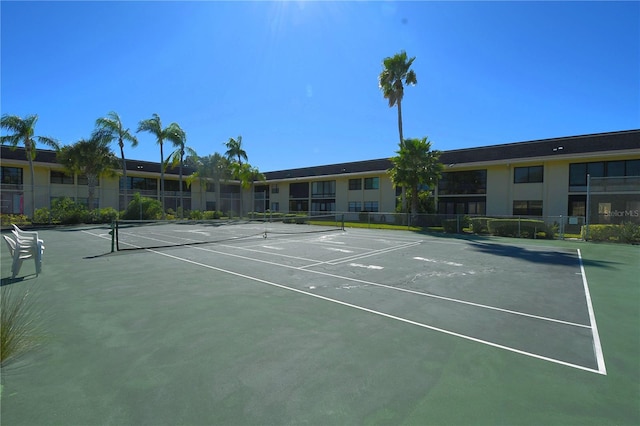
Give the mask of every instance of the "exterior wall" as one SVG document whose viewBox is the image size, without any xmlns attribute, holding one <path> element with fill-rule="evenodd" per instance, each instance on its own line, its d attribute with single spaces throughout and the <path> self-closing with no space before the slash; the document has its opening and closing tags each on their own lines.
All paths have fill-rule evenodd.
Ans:
<svg viewBox="0 0 640 426">
<path fill-rule="evenodd" d="M 512 170 L 511 166 L 507 164 L 487 168 L 487 183 L 486 206 L 486 215 L 510 215 L 511 209 L 513 199 L 512 186 L 508 183 L 512 181 Z"/>
<path fill-rule="evenodd" d="M 602 151 L 577 154 L 567 154 L 567 149 L 561 154 L 554 152 L 553 156 L 544 153 L 537 157 L 504 160 L 478 161 L 471 159 L 467 163 L 451 164 L 446 168 L 445 172 L 459 172 L 481 170 L 486 171 L 486 194 L 473 193 L 441 195 L 436 192 L 438 198 L 449 198 L 455 202 L 476 199 L 485 199 L 486 215 L 513 215 L 514 201 L 542 201 L 542 216 L 566 216 L 570 214 L 569 203 L 570 197 L 586 197 L 586 188 L 569 187 L 570 164 L 579 163 L 608 162 L 620 160 L 640 160 L 640 140 L 637 148 L 614 151 Z M 312 210 L 312 182 L 335 181 L 335 212 L 348 212 L 350 203 L 358 203 L 364 211 L 366 202 L 376 202 L 380 213 L 394 212 L 396 203 L 395 188 L 379 161 L 373 170 L 366 170 L 372 162 L 362 162 L 365 166 L 348 172 L 343 168 L 334 168 L 325 175 L 315 176 L 316 168 L 291 170 L 294 177 L 289 177 L 289 171 L 278 172 L 279 179 L 257 183 L 269 187 L 268 197 L 271 210 L 277 204 L 279 212 L 289 213 L 290 183 L 304 183 L 309 185 L 308 210 Z M 51 183 L 51 170 L 63 172 L 63 168 L 54 161 L 34 161 L 35 174 L 36 208 L 50 207 L 51 200 L 65 195 L 79 202 L 88 197 L 88 186 L 79 184 L 76 176 L 73 184 Z M 595 203 L 590 212 L 592 216 L 632 215 L 640 204 L 640 182 L 634 179 L 626 188 L 614 193 L 591 192 Z M 2 158 L 2 166 L 22 168 L 22 184 L 3 184 L 3 212 L 7 213 L 4 200 L 10 200 L 13 205 L 21 205 L 23 212 L 31 212 L 31 179 L 28 162 L 20 157 Z M 206 210 L 207 202 L 212 203 L 219 197 L 220 204 L 215 207 L 221 211 L 224 205 L 233 206 L 239 203 L 238 194 L 207 192 L 202 184 L 196 180 L 190 185 L 190 192 L 184 192 L 185 205 L 198 210 Z M 122 195 L 119 188 L 120 171 L 116 170 L 116 177 L 101 178 L 95 194 L 100 208 L 111 207 L 121 210 L 126 207 L 119 205 Z M 514 183 L 515 171 L 518 167 L 543 166 L 543 182 L 523 183 Z M 242 202 L 245 213 L 256 209 L 256 203 L 265 196 L 256 196 L 252 187 L 242 191 Z M 143 170 L 129 170 L 127 176 L 149 178 L 159 181 L 159 173 L 154 173 L 147 162 Z M 379 178 L 379 187 L 375 189 L 365 189 L 365 178 Z M 349 179 L 360 179 L 361 189 L 349 190 Z M 142 191 L 142 195 L 159 198 L 159 182 L 157 188 L 149 191 Z M 179 191 L 172 191 L 164 196 L 174 201 L 179 198 Z M 178 181 L 178 176 L 172 173 L 164 175 L 166 181 Z M 318 173 L 325 171 L 329 166 L 318 166 Z M 128 199 L 138 190 L 128 189 Z M 222 185 L 237 185 L 237 182 L 221 182 Z M 611 206 L 606 208 L 609 199 Z M 609 207 L 611 212 L 603 211 Z"/>
</svg>

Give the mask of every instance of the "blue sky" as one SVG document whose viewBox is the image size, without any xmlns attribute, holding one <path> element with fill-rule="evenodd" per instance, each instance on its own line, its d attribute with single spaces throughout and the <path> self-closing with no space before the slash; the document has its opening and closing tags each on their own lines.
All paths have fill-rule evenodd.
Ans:
<svg viewBox="0 0 640 426">
<path fill-rule="evenodd" d="M 0 2 L 1 21 L 1 113 L 16 115 L 39 114 L 36 134 L 52 136 L 65 145 L 90 135 L 96 119 L 112 110 L 119 113 L 125 125 L 135 130 L 138 122 L 158 112 L 165 126 L 176 121 L 187 132 L 187 144 L 201 155 L 224 152 L 224 142 L 241 134 L 251 164 L 264 171 L 391 157 L 398 145 L 396 108 L 389 108 L 376 83 L 384 58 L 403 50 L 413 57 L 419 85 L 405 89 L 403 117 L 405 137 L 430 137 L 433 149 L 446 150 L 564 136 L 640 128 L 640 2 L 321 2 L 299 1 L 269 2 Z M 159 150 L 152 135 L 140 132 L 138 148 L 124 148 L 128 158 L 159 162 Z"/>
</svg>

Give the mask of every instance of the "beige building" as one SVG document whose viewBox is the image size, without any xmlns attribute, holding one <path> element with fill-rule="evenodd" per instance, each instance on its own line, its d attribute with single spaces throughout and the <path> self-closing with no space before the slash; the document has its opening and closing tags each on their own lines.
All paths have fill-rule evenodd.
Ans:
<svg viewBox="0 0 640 426">
<path fill-rule="evenodd" d="M 505 144 L 474 148 L 444 151 L 440 158 L 445 167 L 442 179 L 434 190 L 438 212 L 443 214 L 536 216 L 540 217 L 563 216 L 585 217 L 588 200 L 593 223 L 627 219 L 640 221 L 640 130 L 624 131 Z M 239 212 L 241 206 L 245 213 L 250 211 L 307 212 L 314 214 L 329 212 L 367 212 L 390 213 L 395 211 L 398 192 L 386 174 L 391 165 L 389 158 L 267 172 L 265 182 L 256 182 L 251 189 L 241 190 L 237 182 L 222 183 L 219 198 L 215 193 L 215 185 L 195 181 L 191 186 L 183 185 L 183 202 L 186 210 L 215 210 Z M 82 176 L 67 176 L 60 165 L 56 163 L 54 151 L 39 150 L 34 164 L 35 208 L 49 207 L 53 199 L 66 196 L 85 204 L 87 199 L 87 182 Z M 122 189 L 126 184 L 129 198 L 135 192 L 159 199 L 160 167 L 158 163 L 133 160 L 127 160 L 127 183 L 120 177 L 102 178 L 96 192 L 97 206 L 124 210 L 125 204 Z M 2 149 L 1 214 L 31 212 L 31 182 L 28 163 L 23 149 L 11 150 L 3 145 Z M 180 191 L 177 168 L 165 171 L 165 207 L 175 210 L 179 207 Z M 185 177 L 193 171 L 185 168 Z"/>
</svg>

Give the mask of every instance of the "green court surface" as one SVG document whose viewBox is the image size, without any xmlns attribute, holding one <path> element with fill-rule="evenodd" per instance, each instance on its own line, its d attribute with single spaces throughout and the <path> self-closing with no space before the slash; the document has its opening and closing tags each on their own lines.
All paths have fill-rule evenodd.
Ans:
<svg viewBox="0 0 640 426">
<path fill-rule="evenodd" d="M 108 228 L 79 227 L 39 230 L 46 247 L 42 274 L 36 278 L 34 265 L 26 260 L 17 279 L 10 280 L 10 255 L 2 248 L 2 286 L 16 294 L 30 290 L 41 331 L 38 347 L 2 369 L 1 422 L 7 425 L 61 424 L 68 425 L 169 425 L 398 424 L 475 425 L 640 425 L 640 246 L 492 238 L 459 238 L 409 232 L 360 229 L 293 235 L 257 236 L 209 244 L 110 253 Z M 167 235 L 149 236 L 162 241 Z"/>
</svg>

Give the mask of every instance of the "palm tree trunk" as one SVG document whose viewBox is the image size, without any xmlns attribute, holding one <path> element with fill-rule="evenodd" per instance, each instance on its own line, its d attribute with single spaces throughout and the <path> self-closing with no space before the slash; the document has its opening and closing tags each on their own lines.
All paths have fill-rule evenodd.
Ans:
<svg viewBox="0 0 640 426">
<path fill-rule="evenodd" d="M 418 199 L 419 201 L 418 192 L 418 188 L 419 187 L 415 186 L 412 188 L 411 205 L 411 210 L 412 224 L 414 227 L 417 223 L 418 207 Z"/>
<path fill-rule="evenodd" d="M 35 213 L 35 178 L 33 162 L 30 148 L 27 152 L 27 154 L 29 162 L 30 173 L 31 183 L 31 217 L 33 220 Z"/>
<path fill-rule="evenodd" d="M 400 142 L 400 146 L 401 148 L 404 144 L 403 134 L 402 123 L 402 113 L 401 100 L 399 99 L 397 100 L 398 120 L 398 126 Z"/>
<path fill-rule="evenodd" d="M 161 157 L 161 164 L 160 162 L 161 170 L 160 195 L 161 200 L 162 212 L 162 219 L 166 219 L 165 209 L 164 188 L 164 164 L 163 149 L 163 145 L 161 141 L 160 145 Z"/>
<path fill-rule="evenodd" d="M 123 178 L 124 182 L 123 187 L 124 207 L 119 209 L 119 210 L 123 209 L 127 210 L 126 209 L 128 205 L 127 188 L 128 181 L 127 183 L 126 162 L 123 147 L 123 142 L 121 141 L 119 145 L 120 145 L 122 163 L 123 173 Z"/>
<path fill-rule="evenodd" d="M 97 178 L 95 175 L 91 174 L 87 174 L 88 192 L 88 207 L 91 212 L 95 209 L 94 202 L 95 189 L 96 185 Z"/>
<path fill-rule="evenodd" d="M 183 193 L 182 189 L 183 173 L 183 159 L 184 151 L 181 151 L 180 155 L 179 176 L 179 193 L 180 205 L 181 209 L 180 218 L 183 219 L 184 217 Z"/>
</svg>

